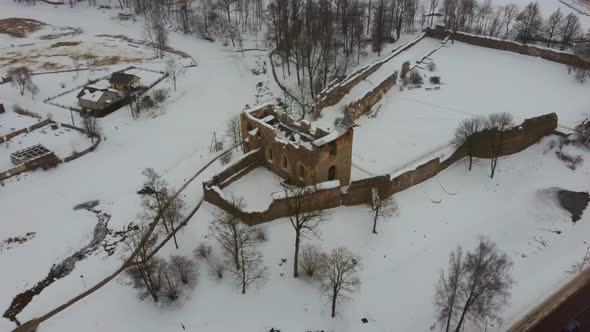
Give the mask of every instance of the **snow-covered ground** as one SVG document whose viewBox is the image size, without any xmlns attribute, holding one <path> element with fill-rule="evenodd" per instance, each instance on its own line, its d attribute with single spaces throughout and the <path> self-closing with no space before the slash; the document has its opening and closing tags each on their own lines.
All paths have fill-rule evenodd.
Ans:
<svg viewBox="0 0 590 332">
<path fill-rule="evenodd" d="M 590 178 L 590 163 L 575 172 L 568 170 L 547 147 L 550 137 L 520 154 L 499 160 L 497 178 L 489 180 L 487 160 L 477 161 L 472 172 L 468 172 L 463 161 L 433 179 L 397 195 L 400 211 L 399 216 L 380 222 L 378 235 L 371 234 L 371 217 L 366 206 L 330 209 L 330 220 L 321 227 L 322 239 L 304 240 L 327 249 L 344 245 L 362 257 L 361 289 L 350 302 L 340 306 L 338 318 L 330 319 L 326 299 L 321 297 L 316 286 L 291 277 L 293 231 L 287 219 L 281 219 L 266 225 L 270 240 L 262 246 L 265 262 L 269 268 L 269 281 L 259 289 L 252 289 L 242 296 L 229 278 L 224 278 L 221 282 L 210 280 L 205 264 L 201 264 L 199 284 L 180 308 L 170 309 L 157 308 L 150 301 L 138 302 L 133 291 L 120 279 L 45 324 L 43 330 L 52 331 L 76 330 L 84 322 L 85 329 L 91 331 L 124 329 L 128 331 L 181 331 L 181 322 L 188 330 L 229 331 L 237 329 L 247 331 L 268 331 L 272 327 L 287 331 L 317 330 L 338 331 L 427 331 L 434 321 L 432 298 L 439 271 L 446 268 L 447 254 L 458 245 L 471 249 L 480 235 L 488 236 L 515 260 L 513 275 L 517 283 L 513 290 L 511 301 L 504 315 L 506 322 L 503 326 L 488 327 L 488 331 L 502 331 L 516 318 L 569 278 L 565 271 L 583 256 L 590 227 L 590 214 L 586 213 L 575 225 L 571 223 L 568 215 L 550 199 L 547 189 L 557 187 L 587 191 Z M 212 241 L 205 238 L 214 207 L 206 203 L 179 238 L 182 253 L 189 253 L 200 242 Z M 81 280 L 72 277 L 69 286 L 72 292 L 84 290 Z M 368 316 L 372 322 L 364 326 L 359 320 Z M 94 264 L 89 261 L 79 267 L 86 273 L 87 264 Z M 533 238 L 541 239 L 548 244 L 544 247 Z M 177 253 L 170 246 L 165 252 Z M 442 189 L 441 184 L 453 195 L 449 195 Z M 280 264 L 282 258 L 287 258 L 287 264 Z M 441 200 L 441 204 L 434 204 L 431 200 Z M 551 230 L 562 230 L 559 236 Z M 266 199 L 255 195 L 252 199 Z M 583 155 L 588 160 L 590 152 Z"/>
<path fill-rule="evenodd" d="M 547 149 L 549 138 L 517 155 L 500 159 L 496 179 L 489 180 L 487 161 L 478 161 L 470 174 L 462 161 L 431 180 L 397 195 L 401 215 L 379 224 L 379 235 L 370 234 L 371 219 L 366 206 L 331 209 L 329 220 L 321 227 L 322 239 L 305 240 L 327 250 L 343 244 L 362 257 L 362 290 L 340 308 L 337 319 L 330 318 L 326 299 L 321 297 L 316 286 L 292 278 L 293 229 L 286 218 L 266 224 L 270 240 L 262 245 L 265 263 L 269 268 L 269 280 L 259 289 L 252 288 L 243 296 L 228 275 L 220 282 L 209 279 L 207 265 L 201 262 L 199 284 L 176 308 L 163 308 L 147 301 L 140 302 L 124 278 L 120 278 L 41 325 L 41 331 L 182 331 L 181 323 L 190 331 L 268 331 L 272 327 L 287 331 L 317 330 L 334 331 L 425 331 L 433 322 L 432 296 L 439 269 L 446 267 L 447 255 L 457 244 L 472 248 L 478 235 L 487 235 L 515 259 L 514 277 L 518 282 L 504 317 L 510 322 L 568 279 L 564 271 L 584 254 L 583 242 L 590 232 L 590 216 L 588 212 L 574 226 L 567 215 L 550 201 L 543 190 L 554 187 L 586 191 L 590 182 L 590 153 L 581 151 L 587 162 L 573 173 Z M 98 209 L 112 214 L 108 227 L 117 231 L 134 221 L 140 209 L 140 198 L 136 193 L 142 185 L 141 171 L 148 166 L 158 170 L 176 189 L 214 156 L 209 151 L 214 131 L 221 137 L 228 119 L 256 101 L 256 84 L 269 76 L 253 75 L 251 70 L 261 59 L 261 52 L 247 52 L 245 57 L 233 49 L 171 32 L 170 45 L 193 56 L 198 64 L 178 80 L 178 91 L 174 93 L 170 80 L 161 82 L 171 93 L 166 105 L 156 118 L 144 115 L 132 120 L 130 112 L 115 112 L 98 121 L 105 139 L 94 153 L 46 172 L 31 172 L 5 181 L 0 188 L 0 240 L 34 231 L 33 239 L 0 253 L 0 278 L 0 311 L 7 309 L 13 297 L 45 277 L 51 266 L 86 245 L 92 237 L 97 216 L 87 211 L 71 209 L 78 203 L 99 199 Z M 123 34 L 131 38 L 141 39 L 141 24 L 110 19 L 116 12 L 77 7 L 73 9 L 39 4 L 34 8 L 7 1 L 0 3 L 1 17 L 30 17 L 59 27 L 67 16 L 67 25 L 84 29 L 80 37 L 101 34 Z M 18 317 L 22 321 L 36 317 L 73 297 L 114 271 L 121 262 L 122 251 L 110 257 L 102 249 L 77 264 L 71 275 L 57 281 L 35 298 Z M 18 104 L 40 114 L 51 114 L 59 121 L 69 121 L 70 113 L 42 102 L 43 98 L 59 93 L 62 79 L 72 88 L 71 73 L 58 76 L 41 75 L 34 78 L 41 90 L 39 97 L 22 96 L 8 84 L 0 85 L 0 94 L 5 105 Z M 168 245 L 160 252 L 164 256 L 179 253 L 189 255 L 200 242 L 213 243 L 207 231 L 215 208 L 205 202 L 179 236 L 180 251 Z M 462 46 L 457 43 L 434 54 L 445 86 L 441 92 L 458 94 L 472 82 L 457 82 L 476 72 L 454 73 L 460 61 L 443 60 L 446 52 Z M 268 177 L 248 176 L 229 187 L 248 195 L 248 204 L 255 207 L 268 200 Z M 403 109 L 384 110 L 357 129 L 357 134 L 372 121 L 390 125 L 388 133 L 405 130 L 412 124 L 386 119 L 385 114 L 413 114 L 416 102 Z M 217 162 L 194 181 L 181 195 L 191 208 L 203 197 L 201 184 L 221 168 Z M 530 76 L 551 78 L 549 82 L 537 81 L 535 88 L 547 92 L 552 85 L 572 79 L 560 70 L 543 65 L 542 73 L 528 69 Z M 460 109 L 466 105 L 445 104 L 447 100 L 428 100 L 435 91 L 405 90 L 401 96 L 425 98 L 427 102 Z M 493 102 L 505 107 L 500 96 L 506 89 L 499 82 L 495 87 L 500 93 L 476 105 L 489 110 Z M 536 59 L 527 57 L 515 65 L 538 67 Z M 15 325 L 0 318 L 0 331 L 10 331 Z M 550 245 L 540 249 L 532 237 L 543 237 Z M 432 114 L 426 113 L 423 125 L 431 125 Z M 559 94 L 569 95 L 575 88 L 559 89 Z M 363 316 L 373 319 L 370 324 L 362 325 Z M 559 235 L 547 231 L 555 228 L 565 232 Z M 455 125 L 461 118 L 451 111 Z M 364 173 L 355 167 L 353 177 Z M 388 138 L 393 149 L 400 145 Z M 456 195 L 448 195 L 440 185 Z M 375 130 L 374 140 L 381 139 Z"/>
<path fill-rule="evenodd" d="M 39 119 L 19 114 L 13 111 L 11 105 L 5 104 L 4 106 L 6 110 L 5 113 L 0 113 L 0 137 L 10 133 L 21 129 L 26 128 L 40 121 Z"/>
<path fill-rule="evenodd" d="M 245 105 L 254 103 L 256 78 L 250 71 L 249 62 L 234 50 L 192 37 L 174 33 L 169 36 L 173 46 L 188 53 L 198 60 L 199 66 L 187 69 L 187 74 L 178 80 L 178 90 L 175 94 L 170 80 L 163 81 L 171 95 L 161 113 L 155 118 L 148 116 L 132 119 L 130 112 L 115 112 L 98 121 L 105 139 L 95 152 L 46 172 L 30 172 L 24 180 L 20 176 L 6 180 L 0 188 L 0 205 L 2 212 L 0 227 L 1 239 L 36 231 L 36 238 L 0 254 L 0 265 L 12 267 L 0 274 L 0 307 L 3 312 L 8 307 L 13 296 L 32 286 L 47 275 L 50 267 L 88 243 L 96 222 L 95 215 L 84 211 L 73 211 L 72 207 L 81 202 L 97 199 L 101 202 L 99 208 L 112 215 L 109 225 L 110 229 L 119 230 L 134 220 L 141 204 L 136 192 L 143 182 L 141 173 L 144 168 L 152 167 L 163 174 L 168 182 L 177 187 L 213 156 L 208 152 L 214 131 L 221 136 L 230 117 L 239 113 Z M 2 17 L 31 17 L 50 24 L 61 25 L 67 16 L 69 25 L 83 28 L 84 34 L 123 34 L 133 38 L 141 38 L 141 25 L 109 19 L 116 11 L 103 15 L 98 11 L 81 6 L 73 9 L 64 7 L 55 8 L 41 3 L 34 8 L 11 2 L 2 2 L 0 12 Z M 35 316 L 71 297 L 83 289 L 79 275 L 84 275 L 87 286 L 110 273 L 120 261 L 119 254 L 107 258 L 104 253 L 98 253 L 79 263 L 72 275 L 55 283 L 34 300 L 23 314 L 23 318 Z M 29 95 L 20 96 L 17 90 L 9 84 L 0 85 L 0 94 L 5 104 L 19 104 L 41 114 L 52 113 L 56 120 L 70 122 L 70 112 L 42 103 L 42 99 L 60 90 L 58 79 L 45 74 L 32 78 L 40 87 L 40 95 L 33 101 Z M 216 169 L 212 169 L 201 176 L 187 189 L 183 196 L 189 205 L 195 204 L 201 197 L 201 182 L 209 178 Z M 10 330 L 13 324 L 0 318 L 0 331 Z M 63 76 L 69 89 L 71 73 Z"/>
<path fill-rule="evenodd" d="M 447 145 L 452 138 L 453 132 L 461 120 L 476 115 L 485 115 L 496 112 L 507 112 L 513 115 L 517 124 L 527 118 L 553 112 L 557 113 L 560 125 L 571 128 L 590 116 L 590 84 L 579 84 L 572 76 L 568 75 L 566 66 L 541 59 L 498 50 L 489 49 L 458 42 L 453 44 L 449 42 L 429 57 L 438 66 L 436 71 L 421 70 L 425 83 L 421 89 L 399 91 L 400 84 L 394 86 L 372 110 L 369 114 L 358 119 L 353 144 L 353 163 L 375 175 L 390 173 L 415 159 Z M 432 87 L 428 81 L 431 76 L 440 76 L 442 83 L 440 90 L 426 90 Z M 435 43 L 428 38 L 416 45 Z"/>
<path fill-rule="evenodd" d="M 253 170 L 227 187 L 223 189 L 223 193 L 227 198 L 234 197 L 240 197 L 244 198 L 245 207 L 243 211 L 262 211 L 267 210 L 272 201 L 271 193 L 283 192 L 284 190 L 280 183 L 282 179 L 264 167 L 258 167 Z M 251 185 L 254 183 L 256 184 L 255 186 Z"/>
</svg>

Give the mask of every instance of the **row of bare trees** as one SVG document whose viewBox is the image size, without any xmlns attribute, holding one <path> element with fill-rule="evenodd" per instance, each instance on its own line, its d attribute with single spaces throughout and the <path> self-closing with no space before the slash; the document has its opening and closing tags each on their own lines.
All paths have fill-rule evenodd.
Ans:
<svg viewBox="0 0 590 332">
<path fill-rule="evenodd" d="M 491 0 L 484 0 L 480 2 L 476 0 L 443 0 L 441 4 L 439 0 L 430 0 L 430 7 L 433 13 L 437 8 L 440 12 L 442 22 L 448 29 L 507 39 L 513 39 L 525 43 L 538 43 L 550 47 L 554 47 L 563 50 L 574 46 L 575 42 L 585 39 L 578 15 L 573 13 L 565 14 L 559 8 L 544 18 L 538 2 L 531 2 L 521 9 L 515 3 L 497 6 L 493 4 Z"/>
<path fill-rule="evenodd" d="M 415 32 L 415 21 L 419 8 L 419 0 L 380 0 L 376 1 L 340 0 L 333 1 L 325 0 L 273 0 L 268 7 L 268 37 L 276 49 L 276 55 L 282 70 L 283 77 L 294 75 L 298 88 L 296 92 L 302 105 L 301 116 L 305 116 L 307 104 L 334 79 L 344 76 L 353 62 L 358 63 L 367 44 L 371 41 L 373 50 L 380 54 L 384 43 L 399 38 L 402 32 Z"/>
<path fill-rule="evenodd" d="M 512 115 L 505 112 L 488 114 L 488 117 L 476 116 L 463 120 L 455 131 L 451 144 L 457 148 L 464 148 L 469 158 L 469 169 L 471 172 L 475 145 L 478 134 L 484 131 L 489 135 L 484 136 L 489 140 L 491 156 L 490 161 L 490 177 L 493 178 L 496 170 L 498 159 L 501 156 L 505 141 L 505 133 L 514 127 L 514 120 Z"/>
</svg>

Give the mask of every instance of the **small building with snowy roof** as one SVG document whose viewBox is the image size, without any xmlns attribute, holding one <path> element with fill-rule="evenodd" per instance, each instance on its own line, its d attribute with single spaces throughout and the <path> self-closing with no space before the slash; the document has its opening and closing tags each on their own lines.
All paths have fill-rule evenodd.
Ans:
<svg viewBox="0 0 590 332">
<path fill-rule="evenodd" d="M 289 184 L 305 185 L 337 180 L 344 186 L 350 184 L 353 135 L 354 122 L 350 121 L 342 121 L 334 131 L 330 132 L 314 127 L 307 121 L 297 121 L 288 114 L 276 111 L 272 104 L 264 104 L 253 108 L 244 110 L 241 114 L 241 129 L 243 149 L 245 153 L 260 148 L 265 152 L 265 166 L 276 174 L 286 179 Z"/>
<path fill-rule="evenodd" d="M 98 85 L 88 85 L 79 92 L 77 96 L 79 104 L 83 109 L 90 110 L 95 114 L 105 113 L 115 105 L 119 104 L 127 96 L 123 92 L 107 87 L 102 87 Z"/>
</svg>

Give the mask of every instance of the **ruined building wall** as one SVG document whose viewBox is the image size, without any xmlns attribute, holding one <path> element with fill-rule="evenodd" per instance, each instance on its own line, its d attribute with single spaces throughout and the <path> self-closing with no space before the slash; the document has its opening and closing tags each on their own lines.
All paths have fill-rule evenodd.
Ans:
<svg viewBox="0 0 590 332">
<path fill-rule="evenodd" d="M 335 177 L 342 183 L 347 185 L 350 181 L 353 131 L 350 129 L 332 143 L 317 147 L 309 143 L 295 143 L 278 136 L 274 128 L 253 118 L 262 118 L 271 115 L 277 118 L 290 127 L 318 138 L 328 134 L 323 132 L 312 133 L 309 123 L 295 121 L 287 115 L 275 111 L 272 105 L 266 105 L 250 113 L 242 112 L 241 117 L 241 128 L 244 150 L 246 152 L 256 149 L 260 149 L 264 157 L 263 162 L 266 167 L 276 174 L 287 180 L 291 183 L 300 185 L 329 181 L 329 171 L 331 167 L 335 167 Z M 331 144 L 335 145 L 336 154 L 331 154 Z"/>
<path fill-rule="evenodd" d="M 395 50 L 389 55 L 382 59 L 380 59 L 365 67 L 347 76 L 343 81 L 332 84 L 321 92 L 316 99 L 314 110 L 314 115 L 319 116 L 323 108 L 337 104 L 354 87 L 360 82 L 366 79 L 382 67 L 382 65 L 400 53 L 412 47 L 426 36 L 423 34 L 414 40 L 402 46 Z"/>
<path fill-rule="evenodd" d="M 396 84 L 397 80 L 398 72 L 396 71 L 383 81 L 372 90 L 368 92 L 362 97 L 358 100 L 347 105 L 345 111 L 351 120 L 355 120 L 361 116 L 369 111 L 374 105 L 378 103 L 387 92 Z"/>
<path fill-rule="evenodd" d="M 322 188 L 308 198 L 313 209 L 329 209 L 343 205 L 349 206 L 365 204 L 370 201 L 372 188 L 377 188 L 383 197 L 387 197 L 423 182 L 435 176 L 468 155 L 465 147 L 460 147 L 450 156 L 443 160 L 436 158 L 429 160 L 415 168 L 394 176 L 388 174 L 351 182 L 343 193 L 339 186 Z M 505 140 L 504 147 L 500 152 L 501 157 L 519 152 L 535 144 L 544 137 L 553 134 L 557 126 L 557 115 L 553 113 L 525 120 L 520 126 L 504 133 Z M 289 215 L 288 202 L 289 198 L 274 199 L 266 211 L 252 212 L 241 211 L 232 206 L 220 190 L 204 184 L 205 200 L 238 216 L 241 220 L 250 225 L 254 225 L 266 222 Z M 490 132 L 483 131 L 475 136 L 474 155 L 481 158 L 488 158 L 493 156 Z M 243 166 L 236 166 L 236 169 L 244 169 L 249 162 L 245 161 Z"/>
</svg>

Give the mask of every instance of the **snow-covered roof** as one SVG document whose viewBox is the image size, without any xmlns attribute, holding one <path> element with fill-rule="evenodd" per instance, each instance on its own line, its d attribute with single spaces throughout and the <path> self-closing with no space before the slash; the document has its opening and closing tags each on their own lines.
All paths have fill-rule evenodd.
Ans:
<svg viewBox="0 0 590 332">
<path fill-rule="evenodd" d="M 104 90 L 99 90 L 91 91 L 87 89 L 85 89 L 84 92 L 84 94 L 79 97 L 80 99 L 93 102 L 98 102 L 105 92 Z"/>
<path fill-rule="evenodd" d="M 86 87 L 92 88 L 95 89 L 106 89 L 110 88 L 110 85 L 108 81 L 104 79 L 102 80 L 100 80 L 92 84 L 87 85 Z"/>
</svg>

